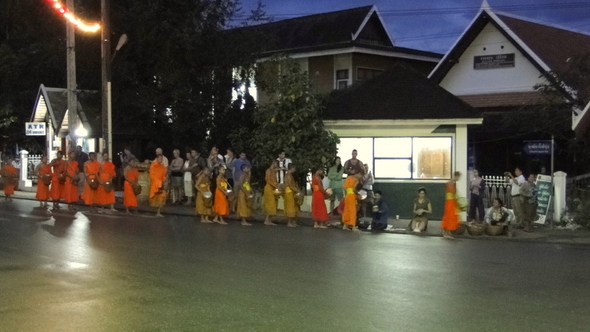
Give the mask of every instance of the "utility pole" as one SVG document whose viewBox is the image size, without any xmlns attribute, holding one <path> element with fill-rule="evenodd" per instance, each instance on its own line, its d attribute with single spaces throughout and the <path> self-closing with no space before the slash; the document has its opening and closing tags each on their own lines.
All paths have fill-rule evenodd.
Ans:
<svg viewBox="0 0 590 332">
<path fill-rule="evenodd" d="M 78 105 L 77 92 L 76 69 L 75 42 L 75 26 L 72 24 L 66 23 L 67 54 L 67 99 L 68 121 L 68 128 L 71 141 L 76 142 L 76 130 L 78 127 Z M 67 9 L 68 7 L 73 14 L 74 11 L 74 0 L 67 0 Z M 69 147 L 71 150 L 73 147 Z"/>
<path fill-rule="evenodd" d="M 101 110 L 102 118 L 102 136 L 104 144 L 103 147 L 107 149 L 110 158 L 113 158 L 112 153 L 112 122 L 111 99 L 111 55 L 110 32 L 110 0 L 101 0 L 101 57 L 102 79 L 102 106 Z"/>
</svg>

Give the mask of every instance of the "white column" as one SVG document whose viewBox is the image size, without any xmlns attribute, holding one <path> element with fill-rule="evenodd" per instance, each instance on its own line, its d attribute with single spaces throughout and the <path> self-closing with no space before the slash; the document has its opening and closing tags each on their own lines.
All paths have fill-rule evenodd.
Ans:
<svg viewBox="0 0 590 332">
<path fill-rule="evenodd" d="M 28 158 L 29 152 L 25 150 L 21 150 L 20 153 L 20 175 L 19 188 L 23 189 L 32 187 L 32 181 L 28 179 L 28 163 L 29 159 Z"/>
<path fill-rule="evenodd" d="M 454 147 L 455 151 L 454 166 L 453 171 L 459 171 L 462 175 L 457 184 L 458 195 L 462 197 L 469 197 L 469 175 L 467 171 L 468 159 L 467 125 L 457 125 L 456 128 L 455 141 L 455 145 Z M 467 221 L 467 215 L 464 211 L 460 216 L 460 221 Z"/>
<path fill-rule="evenodd" d="M 567 173 L 560 171 L 554 173 L 554 190 L 555 192 L 553 200 L 554 202 L 554 210 L 553 219 L 554 223 L 558 223 L 564 210 L 566 209 L 566 191 Z"/>
</svg>

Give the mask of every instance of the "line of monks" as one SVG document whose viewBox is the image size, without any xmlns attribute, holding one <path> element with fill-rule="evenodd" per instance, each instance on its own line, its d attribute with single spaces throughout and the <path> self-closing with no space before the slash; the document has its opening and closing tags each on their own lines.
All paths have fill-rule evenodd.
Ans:
<svg viewBox="0 0 590 332">
<path fill-rule="evenodd" d="M 80 174 L 75 152 L 70 152 L 68 161 L 64 160 L 62 152 L 58 151 L 55 159 L 48 163 L 45 155 L 35 170 L 38 181 L 36 197 L 42 207 L 48 207 L 48 200 L 52 200 L 54 209 L 60 209 L 59 202 L 64 199 L 69 209 L 74 210 L 74 203 L 81 199 L 96 213 L 98 207 L 114 209 L 115 197 L 113 182 L 116 175 L 115 166 L 110 160 L 107 153 L 102 154 L 103 163 L 97 162 L 95 153 L 89 153 L 89 159 L 84 165 L 84 172 Z M 205 168 L 198 174 L 195 182 L 196 196 L 196 212 L 201 218 L 201 222 L 227 224 L 224 219 L 233 210 L 241 220 L 241 224 L 245 226 L 252 225 L 246 220 L 253 215 L 253 192 L 250 184 L 251 174 L 250 166 L 242 165 L 242 174 L 231 189 L 226 178 L 223 166 L 216 168 L 215 193 L 211 193 L 211 170 Z M 277 215 L 277 207 L 279 198 L 283 197 L 285 214 L 288 220 L 287 227 L 297 227 L 297 217 L 304 197 L 293 176 L 295 169 L 294 164 L 289 164 L 283 183 L 278 183 L 276 175 L 279 169 L 279 162 L 275 159 L 265 173 L 265 184 L 263 196 L 263 208 L 266 215 L 264 225 L 276 225 L 271 219 Z M 161 208 L 165 205 L 167 197 L 167 168 L 163 164 L 163 156 L 159 154 L 150 167 L 149 173 L 150 179 L 149 204 L 157 210 L 157 216 L 161 216 Z M 319 168 L 313 175 L 311 186 L 313 190 L 311 212 L 315 228 L 326 228 L 330 218 L 325 203 L 332 193 L 330 189 L 325 189 L 322 184 L 323 170 Z M 344 184 L 346 194 L 343 203 L 342 216 L 343 230 L 356 230 L 357 214 L 358 185 L 362 178 L 362 173 L 350 172 Z M 123 203 L 129 213 L 131 208 L 136 210 L 138 205 L 136 196 L 141 192 L 137 167 L 138 160 L 133 159 L 123 169 L 124 182 Z M 4 178 L 17 177 L 16 170 L 10 165 L 5 165 L 1 171 Z M 4 189 L 8 200 L 15 188 L 9 182 Z M 84 181 L 84 189 L 80 196 L 78 185 L 80 181 Z M 209 216 L 214 216 L 212 221 Z"/>
<path fill-rule="evenodd" d="M 115 165 L 109 159 L 108 154 L 103 153 L 103 163 L 97 162 L 95 152 L 89 153 L 89 160 L 84 163 L 84 173 L 80 174 L 75 152 L 69 152 L 69 160 L 64 160 L 62 151 L 58 151 L 55 159 L 48 163 L 46 155 L 42 157 L 41 162 L 35 170 L 38 181 L 36 199 L 40 201 L 40 207 L 48 207 L 48 201 L 52 200 L 54 209 L 60 209 L 60 201 L 63 200 L 67 203 L 70 210 L 74 210 L 74 203 L 81 199 L 91 207 L 91 211 L 97 211 L 99 206 L 103 208 L 110 207 L 114 212 L 115 194 L 113 181 L 116 175 Z M 138 185 L 139 174 L 137 169 L 131 167 L 124 171 L 127 182 L 124 187 L 124 204 L 128 209 L 137 207 L 137 200 L 132 187 Z M 79 181 L 84 183 L 83 193 L 79 192 Z"/>
</svg>

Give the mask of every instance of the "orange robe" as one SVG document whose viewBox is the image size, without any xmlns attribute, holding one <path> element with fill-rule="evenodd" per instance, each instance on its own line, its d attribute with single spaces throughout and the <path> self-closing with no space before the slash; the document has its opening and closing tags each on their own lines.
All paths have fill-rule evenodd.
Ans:
<svg viewBox="0 0 590 332">
<path fill-rule="evenodd" d="M 167 168 L 155 160 L 151 165 L 149 173 L 150 178 L 150 182 L 149 201 L 151 206 L 157 208 L 161 207 L 165 205 L 166 199 L 166 190 L 160 190 L 163 186 L 166 179 Z"/>
<path fill-rule="evenodd" d="M 284 180 L 285 186 L 284 197 L 283 195 L 284 201 L 284 209 L 286 217 L 291 218 L 296 218 L 298 214 L 299 210 L 299 206 L 296 204 L 295 195 L 299 191 L 296 189 L 296 185 L 292 175 L 290 173 L 286 173 Z"/>
<path fill-rule="evenodd" d="M 252 208 L 248 202 L 248 197 L 251 193 L 251 187 L 248 181 L 245 181 L 241 186 L 238 195 L 237 210 L 240 218 L 248 218 L 252 216 Z"/>
<path fill-rule="evenodd" d="M 38 178 L 37 184 L 36 199 L 41 201 L 45 201 L 49 200 L 50 196 L 50 186 L 45 184 L 42 179 L 41 177 L 42 177 L 46 175 L 52 176 L 52 172 L 51 167 L 47 164 L 42 164 L 39 169 L 39 174 L 42 176 Z"/>
<path fill-rule="evenodd" d="M 354 176 L 348 176 L 344 184 L 345 193 L 346 193 L 344 200 L 344 210 L 342 216 L 342 222 L 350 226 L 356 226 L 357 218 L 357 196 L 354 190 L 356 186 L 357 182 Z"/>
<path fill-rule="evenodd" d="M 321 180 L 317 176 L 313 176 L 312 181 L 312 190 L 313 190 L 311 206 L 311 213 L 314 221 L 323 222 L 329 220 L 329 216 L 327 212 L 325 201 L 324 194 L 321 190 Z"/>
<path fill-rule="evenodd" d="M 277 215 L 278 195 L 274 194 L 278 185 L 276 178 L 276 173 L 271 169 L 267 169 L 265 174 L 265 178 L 266 184 L 264 188 L 263 196 L 264 208 L 265 213 L 271 216 Z"/>
<path fill-rule="evenodd" d="M 123 203 L 126 208 L 132 207 L 137 207 L 138 203 L 137 198 L 133 190 L 133 187 L 130 181 L 137 183 L 139 177 L 139 173 L 137 169 L 133 168 L 126 173 L 127 178 L 124 183 L 124 192 Z"/>
<path fill-rule="evenodd" d="M 66 182 L 64 186 L 64 190 L 63 195 L 64 198 L 67 203 L 72 203 L 77 202 L 79 198 L 78 185 L 72 183 L 72 180 L 69 176 L 72 176 L 76 175 L 78 171 L 78 161 L 67 161 L 65 172 L 70 175 L 66 178 Z"/>
<path fill-rule="evenodd" d="M 13 195 L 15 190 L 17 178 L 18 174 L 16 168 L 15 168 L 11 165 L 6 165 L 1 168 L 1 173 L 4 178 L 4 191 L 6 195 Z M 10 177 L 11 179 L 9 180 L 6 178 Z"/>
<path fill-rule="evenodd" d="M 59 179 L 59 175 L 65 172 L 65 166 L 66 162 L 63 160 L 57 160 L 57 159 L 51 162 L 53 163 L 57 161 L 57 163 L 52 166 L 53 168 L 52 181 L 51 188 L 50 193 L 51 191 L 51 197 L 54 201 L 58 201 L 62 198 L 64 198 L 64 191 L 65 183 L 60 183 Z"/>
<path fill-rule="evenodd" d="M 98 203 L 97 199 L 96 190 L 91 188 L 88 179 L 84 185 L 84 190 L 82 195 L 83 201 L 84 199 L 85 204 L 89 205 Z M 98 178 L 98 174 L 100 167 L 100 163 L 97 161 L 87 161 L 85 164 L 85 172 L 87 179 L 96 178 Z"/>
<path fill-rule="evenodd" d="M 444 213 L 441 225 L 442 229 L 452 231 L 457 229 L 459 225 L 459 221 L 457 205 L 456 200 L 456 183 L 452 182 L 448 182 L 446 186 L 446 197 L 444 209 Z"/>
<path fill-rule="evenodd" d="M 116 175 L 115 166 L 112 162 L 108 161 L 101 165 L 98 174 L 99 179 L 101 183 L 110 182 L 113 186 L 113 180 Z M 97 189 L 97 196 L 98 204 L 104 205 L 115 204 L 115 192 L 114 188 L 110 192 L 106 192 L 104 186 L 100 185 Z"/>
<path fill-rule="evenodd" d="M 220 188 L 220 187 L 226 190 L 228 189 L 228 184 L 226 179 L 222 179 L 217 185 L 214 203 L 213 210 L 216 214 L 221 216 L 225 216 L 229 214 L 229 205 L 227 197 Z"/>
</svg>

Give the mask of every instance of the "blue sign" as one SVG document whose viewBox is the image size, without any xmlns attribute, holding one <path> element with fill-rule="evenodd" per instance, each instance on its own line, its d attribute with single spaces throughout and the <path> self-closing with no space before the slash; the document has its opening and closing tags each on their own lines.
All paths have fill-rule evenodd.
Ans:
<svg viewBox="0 0 590 332">
<path fill-rule="evenodd" d="M 551 145 L 552 147 L 551 141 L 536 141 L 532 142 L 527 142 L 524 147 L 524 149 L 525 153 L 529 154 L 540 155 L 550 155 L 551 153 Z"/>
<path fill-rule="evenodd" d="M 44 122 L 26 122 L 26 135 L 29 136 L 45 136 L 46 134 L 46 123 Z"/>
</svg>

